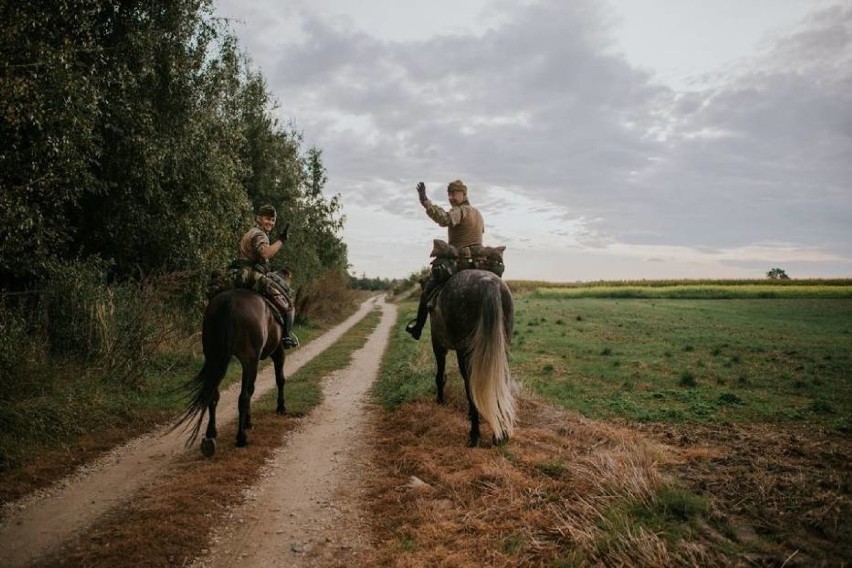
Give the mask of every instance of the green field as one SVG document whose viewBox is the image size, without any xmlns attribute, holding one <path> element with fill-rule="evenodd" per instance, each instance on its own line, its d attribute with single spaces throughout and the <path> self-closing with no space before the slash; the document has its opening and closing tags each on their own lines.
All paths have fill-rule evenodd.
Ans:
<svg viewBox="0 0 852 568">
<path fill-rule="evenodd" d="M 818 293 L 803 299 L 750 299 L 749 292 L 737 291 L 743 299 L 666 299 L 586 298 L 572 294 L 585 289 L 556 288 L 516 295 L 516 322 L 512 350 L 512 369 L 523 385 L 553 401 L 591 417 L 657 421 L 807 421 L 842 430 L 848 429 L 852 407 L 852 299 L 822 299 L 822 287 L 810 290 Z"/>
</svg>

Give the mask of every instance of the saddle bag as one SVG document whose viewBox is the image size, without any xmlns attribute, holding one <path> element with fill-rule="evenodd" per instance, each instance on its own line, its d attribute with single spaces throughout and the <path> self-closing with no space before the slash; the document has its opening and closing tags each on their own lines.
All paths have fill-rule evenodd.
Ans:
<svg viewBox="0 0 852 568">
<path fill-rule="evenodd" d="M 434 239 L 433 244 L 433 249 L 430 255 L 433 259 L 431 263 L 433 277 L 439 282 L 444 282 L 457 272 L 468 269 L 476 269 L 487 270 L 501 277 L 505 269 L 502 256 L 506 246 L 491 247 L 476 245 L 458 249 L 439 239 Z"/>
</svg>

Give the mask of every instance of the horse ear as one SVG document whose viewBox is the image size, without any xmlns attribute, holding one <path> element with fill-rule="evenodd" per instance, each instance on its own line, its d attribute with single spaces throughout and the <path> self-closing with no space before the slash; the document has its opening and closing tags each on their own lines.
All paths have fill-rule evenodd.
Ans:
<svg viewBox="0 0 852 568">
<path fill-rule="evenodd" d="M 505 251 L 506 247 L 507 246 L 499 246 L 495 248 L 502 254 Z"/>
</svg>

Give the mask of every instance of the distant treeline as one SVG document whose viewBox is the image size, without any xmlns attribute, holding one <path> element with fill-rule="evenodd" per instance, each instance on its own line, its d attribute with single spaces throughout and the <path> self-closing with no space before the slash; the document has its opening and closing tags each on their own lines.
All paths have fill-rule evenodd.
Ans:
<svg viewBox="0 0 852 568">
<path fill-rule="evenodd" d="M 415 272 L 406 277 L 401 279 L 397 278 L 391 279 L 374 277 L 370 278 L 365 275 L 358 277 L 349 274 L 349 284 L 351 288 L 360 290 L 387 291 L 394 295 L 418 287 L 418 281 L 427 274 L 429 270 L 425 270 L 420 272 Z"/>
</svg>

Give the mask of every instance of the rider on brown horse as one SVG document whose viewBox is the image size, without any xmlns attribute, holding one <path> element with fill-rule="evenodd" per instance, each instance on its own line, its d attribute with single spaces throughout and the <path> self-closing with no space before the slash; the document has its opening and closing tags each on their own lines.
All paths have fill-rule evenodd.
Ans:
<svg viewBox="0 0 852 568">
<path fill-rule="evenodd" d="M 423 182 L 419 182 L 416 187 L 421 204 L 425 209 L 428 216 L 442 227 L 448 227 L 448 238 L 449 244 L 457 249 L 482 245 L 482 235 L 484 231 L 484 223 L 480 212 L 470 204 L 467 198 L 467 188 L 461 180 L 455 180 L 447 186 L 448 198 L 451 208 L 447 211 L 430 201 L 426 195 L 426 189 Z M 440 284 L 433 274 L 424 286 L 421 296 L 416 319 L 408 323 L 405 330 L 415 338 L 419 340 L 428 315 L 428 302 Z"/>
<path fill-rule="evenodd" d="M 274 242 L 270 242 L 269 232 L 274 228 L 276 221 L 276 209 L 270 205 L 263 205 L 258 209 L 255 225 L 246 232 L 240 241 L 237 260 L 232 264 L 235 268 L 234 283 L 236 287 L 253 289 L 270 299 L 282 316 L 279 321 L 284 327 L 282 345 L 286 348 L 298 346 L 298 341 L 292 333 L 295 310 L 292 298 L 288 295 L 289 285 L 276 273 L 270 270 L 269 261 L 282 247 L 288 238 L 289 223 L 285 225 Z"/>
</svg>

